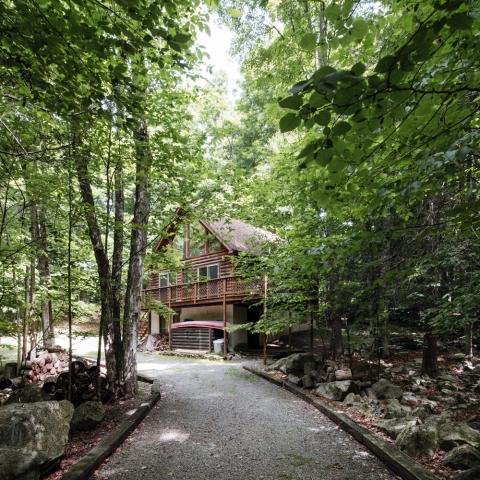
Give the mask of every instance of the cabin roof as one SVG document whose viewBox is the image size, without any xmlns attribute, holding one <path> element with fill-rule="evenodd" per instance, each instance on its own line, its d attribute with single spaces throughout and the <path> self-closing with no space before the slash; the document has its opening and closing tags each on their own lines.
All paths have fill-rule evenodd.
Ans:
<svg viewBox="0 0 480 480">
<path fill-rule="evenodd" d="M 277 235 L 262 228 L 256 227 L 237 219 L 227 218 L 210 223 L 202 221 L 200 222 L 213 234 L 231 251 L 258 253 L 262 246 L 268 243 L 272 243 L 280 239 Z"/>
<path fill-rule="evenodd" d="M 245 252 L 257 254 L 261 253 L 261 249 L 265 244 L 276 242 L 280 238 L 275 234 L 264 229 L 256 227 L 237 219 L 225 218 L 220 220 L 209 222 L 202 220 L 197 220 L 212 234 L 231 252 Z M 178 208 L 175 221 L 171 223 L 167 229 L 169 236 L 160 239 L 155 248 L 157 251 L 162 247 L 171 241 L 180 223 L 183 223 L 184 212 Z"/>
</svg>

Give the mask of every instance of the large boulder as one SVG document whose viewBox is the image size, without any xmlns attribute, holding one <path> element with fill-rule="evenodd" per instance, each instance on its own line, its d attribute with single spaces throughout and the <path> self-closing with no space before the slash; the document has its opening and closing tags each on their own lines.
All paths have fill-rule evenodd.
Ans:
<svg viewBox="0 0 480 480">
<path fill-rule="evenodd" d="M 467 424 L 463 422 L 441 422 L 438 426 L 439 445 L 443 450 L 448 451 L 460 445 L 467 444 L 475 448 L 480 448 L 480 432 L 472 428 Z"/>
<path fill-rule="evenodd" d="M 423 425 L 411 425 L 402 430 L 396 440 L 396 445 L 402 450 L 409 454 L 427 453 L 427 454 L 432 455 L 438 444 L 437 430 L 434 426 L 421 424 Z"/>
<path fill-rule="evenodd" d="M 351 392 L 352 388 L 353 382 L 349 380 L 343 381 L 338 381 L 321 384 L 313 391 L 317 395 L 322 396 L 331 400 L 339 401 L 343 401 L 347 394 Z"/>
<path fill-rule="evenodd" d="M 50 401 L 23 404 L 19 403 L 7 405 L 0 408 L 0 464 L 2 468 L 2 480 L 11 480 L 19 478 L 26 479 L 34 479 L 39 478 L 40 466 L 46 463 L 57 459 L 63 455 L 65 446 L 68 440 L 68 435 L 74 408 L 70 402 L 65 400 L 60 402 Z"/>
<path fill-rule="evenodd" d="M 317 364 L 319 359 L 314 355 L 306 353 L 297 353 L 289 356 L 285 358 L 282 367 L 278 369 L 287 374 L 293 374 L 298 376 L 302 376 L 308 372 L 308 370 L 312 363 Z M 304 366 L 307 365 L 307 368 Z M 304 371 L 307 370 L 307 372 Z"/>
<path fill-rule="evenodd" d="M 403 393 L 401 388 L 398 386 L 393 384 L 385 379 L 381 379 L 372 385 L 372 389 L 378 399 L 392 399 L 397 398 L 395 399 L 401 398 Z"/>
<path fill-rule="evenodd" d="M 106 411 L 101 402 L 93 401 L 88 401 L 81 404 L 75 409 L 71 423 L 72 431 L 87 431 L 96 427 L 104 419 Z"/>
<path fill-rule="evenodd" d="M 381 407 L 380 407 L 384 414 L 384 418 L 388 419 L 406 417 L 412 413 L 412 408 L 403 405 L 396 399 L 383 400 Z"/>
<path fill-rule="evenodd" d="M 471 468 L 476 466 L 480 466 L 480 451 L 476 449 L 469 445 L 463 445 L 456 447 L 449 452 L 448 452 L 443 461 L 445 465 L 460 469 L 466 469 Z"/>
<path fill-rule="evenodd" d="M 385 419 L 377 420 L 372 424 L 376 427 L 381 431 L 385 433 L 392 438 L 395 439 L 399 436 L 400 433 L 408 427 L 413 427 L 419 423 L 418 419 L 392 418 L 394 419 Z"/>
</svg>

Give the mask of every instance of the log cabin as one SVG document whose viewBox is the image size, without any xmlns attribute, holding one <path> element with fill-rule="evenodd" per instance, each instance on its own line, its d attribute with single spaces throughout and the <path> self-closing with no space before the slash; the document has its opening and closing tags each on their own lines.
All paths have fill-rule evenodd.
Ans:
<svg viewBox="0 0 480 480">
<path fill-rule="evenodd" d="M 245 330 L 229 331 L 231 326 L 258 321 L 262 312 L 261 300 L 266 293 L 267 285 L 264 277 L 254 281 L 247 281 L 236 275 L 233 258 L 243 252 L 253 255 L 260 255 L 263 249 L 279 239 L 275 234 L 235 219 L 225 219 L 212 222 L 201 220 L 186 222 L 180 214 L 179 220 L 169 226 L 167 235 L 159 240 L 154 249 L 157 253 L 169 249 L 179 255 L 181 268 L 173 269 L 162 268 L 150 275 L 148 286 L 144 290 L 143 307 L 148 317 L 148 330 L 150 334 L 168 334 L 170 349 L 212 351 L 214 340 L 223 339 L 223 354 L 240 348 L 255 349 L 260 347 L 259 335 Z M 158 304 L 168 306 L 168 315 L 160 308 Z"/>
</svg>

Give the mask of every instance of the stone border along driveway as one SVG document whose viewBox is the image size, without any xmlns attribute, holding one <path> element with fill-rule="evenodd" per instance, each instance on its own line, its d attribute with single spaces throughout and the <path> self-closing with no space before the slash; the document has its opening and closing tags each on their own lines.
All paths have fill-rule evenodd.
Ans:
<svg viewBox="0 0 480 480">
<path fill-rule="evenodd" d="M 151 399 L 141 404 L 132 415 L 121 423 L 117 429 L 103 439 L 91 450 L 70 468 L 62 478 L 62 480 L 88 480 L 102 463 L 107 458 L 121 445 L 130 434 L 141 422 L 161 398 L 158 382 L 139 374 L 139 380 L 149 383 L 153 383 Z"/>
<path fill-rule="evenodd" d="M 326 403 L 305 394 L 302 389 L 287 381 L 278 379 L 261 370 L 247 366 L 243 366 L 244 369 L 262 378 L 288 390 L 311 404 L 351 435 L 370 450 L 379 458 L 388 465 L 391 470 L 406 480 L 439 480 L 439 478 L 414 460 L 395 447 L 381 439 L 365 428 L 359 425 L 344 413 L 334 410 Z"/>
</svg>

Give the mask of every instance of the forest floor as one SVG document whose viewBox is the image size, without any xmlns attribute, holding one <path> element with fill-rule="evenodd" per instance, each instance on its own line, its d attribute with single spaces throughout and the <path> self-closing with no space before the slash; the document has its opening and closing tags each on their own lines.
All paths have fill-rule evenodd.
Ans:
<svg viewBox="0 0 480 480">
<path fill-rule="evenodd" d="M 78 461 L 92 449 L 106 436 L 111 433 L 126 419 L 131 415 L 133 411 L 137 408 L 149 397 L 151 388 L 149 384 L 139 382 L 139 393 L 135 397 L 112 404 L 104 404 L 106 411 L 105 419 L 95 428 L 86 432 L 75 432 L 70 434 L 69 441 L 65 448 L 65 453 L 59 468 L 47 476 L 42 480 L 60 480 L 67 471 Z"/>
<path fill-rule="evenodd" d="M 213 362 L 205 360 L 183 359 L 152 355 L 150 362 L 140 362 L 160 379 L 162 386 L 162 399 L 130 437 L 96 473 L 96 480 L 124 480 L 149 479 L 159 477 L 180 480 L 209 480 L 213 478 L 220 480 L 257 480 L 261 479 L 306 480 L 321 478 L 332 480 L 385 480 L 395 478 L 378 459 L 309 404 L 243 370 L 241 362 Z"/>
</svg>

